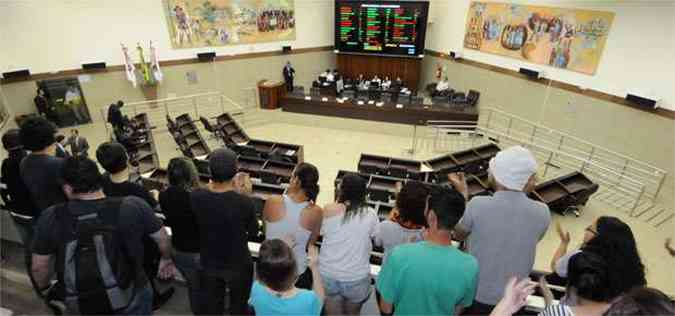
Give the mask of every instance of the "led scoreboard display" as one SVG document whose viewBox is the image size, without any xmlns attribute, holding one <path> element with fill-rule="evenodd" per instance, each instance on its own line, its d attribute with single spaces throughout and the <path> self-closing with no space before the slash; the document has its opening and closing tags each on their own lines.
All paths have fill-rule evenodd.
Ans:
<svg viewBox="0 0 675 316">
<path fill-rule="evenodd" d="M 405 56 L 418 57 L 423 54 L 429 2 L 423 1 L 362 1 L 336 0 L 335 7 L 336 13 L 335 19 L 336 23 L 335 46 L 338 52 Z"/>
</svg>

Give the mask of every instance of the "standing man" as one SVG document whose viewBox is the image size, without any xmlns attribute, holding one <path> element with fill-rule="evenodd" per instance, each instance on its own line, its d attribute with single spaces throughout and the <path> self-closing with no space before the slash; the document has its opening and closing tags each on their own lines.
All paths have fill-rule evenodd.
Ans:
<svg viewBox="0 0 675 316">
<path fill-rule="evenodd" d="M 466 239 L 469 253 L 477 258 L 480 268 L 477 295 L 473 306 L 467 310 L 467 314 L 476 315 L 488 315 L 504 295 L 504 289 L 510 277 L 515 277 L 519 279 L 528 277 L 533 267 L 537 245 L 547 231 L 551 219 L 549 209 L 546 204 L 529 199 L 527 193 L 534 187 L 537 162 L 530 151 L 520 146 L 514 146 L 498 153 L 489 163 L 490 182 L 494 185 L 496 191 L 493 196 L 476 196 L 468 202 L 465 214 L 455 228 L 455 239 L 461 241 Z M 450 180 L 454 187 L 468 197 L 468 192 L 463 174 L 451 174 Z"/>
<path fill-rule="evenodd" d="M 381 295 L 380 310 L 383 314 L 408 315 L 459 315 L 465 307 L 471 306 L 475 295 L 478 272 L 478 263 L 474 257 L 463 252 L 452 245 L 452 231 L 463 213 L 465 205 L 464 197 L 457 192 L 448 188 L 435 189 L 428 200 L 428 208 L 425 212 L 428 227 L 424 234 L 424 242 L 402 244 L 394 248 L 378 275 L 377 289 Z"/>
<path fill-rule="evenodd" d="M 248 301 L 253 281 L 253 263 L 248 244 L 248 237 L 258 232 L 253 200 L 247 196 L 251 191 L 251 183 L 246 174 L 237 173 L 237 154 L 223 147 L 214 151 L 209 155 L 210 171 L 212 177 L 207 189 L 199 189 L 191 192 L 191 203 L 194 210 L 198 210 L 197 215 L 200 237 L 201 282 L 200 287 L 204 301 L 200 306 L 200 314 L 209 315 L 223 315 L 225 307 L 225 292 L 229 288 L 230 315 L 248 315 Z"/>
<path fill-rule="evenodd" d="M 82 156 L 87 157 L 88 155 L 89 144 L 86 138 L 79 135 L 79 131 L 76 129 L 71 129 L 71 135 L 68 140 L 66 144 L 70 145 L 71 151 L 72 156 Z"/>
<path fill-rule="evenodd" d="M 170 260 L 171 246 L 169 236 L 147 203 L 136 197 L 114 198 L 107 197 L 102 190 L 103 178 L 95 162 L 85 157 L 77 156 L 66 159 L 63 169 L 63 190 L 70 201 L 47 208 L 38 221 L 33 246 L 32 271 L 39 289 L 44 292 L 49 285 L 50 260 L 55 257 L 57 278 L 65 290 L 66 314 L 82 314 L 101 313 L 123 315 L 151 315 L 153 302 L 152 292 L 142 267 L 145 249 L 142 240 L 145 235 L 154 240 L 161 252 L 162 257 Z M 105 247 L 106 252 L 90 251 L 92 247 L 78 246 L 81 242 L 87 242 Z M 99 233 L 94 236 L 88 229 Z"/>
<path fill-rule="evenodd" d="M 123 101 L 119 100 L 116 104 L 110 104 L 108 111 L 108 122 L 112 125 L 114 130 L 117 131 L 122 129 L 124 124 L 124 119 L 122 114 L 121 109 L 124 105 Z"/>
<path fill-rule="evenodd" d="M 153 189 L 152 193 L 139 184 L 129 181 L 130 177 L 130 173 L 128 161 L 128 155 L 123 145 L 115 142 L 107 142 L 102 144 L 97 148 L 96 155 L 98 162 L 106 172 L 103 176 L 102 188 L 104 193 L 108 196 L 115 197 L 124 197 L 133 196 L 142 199 L 153 211 L 158 210 L 158 192 Z M 160 252 L 149 237 L 143 238 L 145 253 L 143 267 L 151 285 L 154 297 L 153 302 L 153 310 L 156 310 L 169 300 L 175 291 L 173 286 L 164 292 L 160 292 L 155 282 L 155 278 L 158 274 L 160 267 L 164 267 L 168 262 L 160 260 Z"/>
<path fill-rule="evenodd" d="M 29 191 L 20 176 L 20 164 L 23 158 L 27 156 L 28 152 L 22 146 L 18 129 L 9 129 L 2 137 L 2 143 L 4 148 L 8 153 L 8 157 L 3 160 L 0 178 L 0 195 L 11 214 L 21 238 L 24 246 L 28 251 L 32 240 L 33 232 L 33 214 L 35 207 Z"/>
<path fill-rule="evenodd" d="M 67 143 L 66 139 L 64 135 L 59 134 L 55 136 L 56 143 L 56 147 L 55 156 L 61 158 L 66 158 L 70 156 L 70 154 L 66 149 Z"/>
<path fill-rule="evenodd" d="M 286 88 L 288 92 L 292 92 L 294 88 L 294 81 L 295 71 L 290 62 L 288 60 L 283 70 L 283 74 L 284 80 L 286 84 Z"/>
<path fill-rule="evenodd" d="M 25 150 L 32 152 L 22 160 L 20 166 L 20 173 L 23 181 L 30 191 L 32 199 L 36 207 L 33 214 L 36 219 L 40 216 L 41 211 L 51 206 L 65 201 L 66 199 L 61 186 L 61 170 L 63 166 L 64 159 L 55 156 L 57 144 L 55 139 L 56 129 L 54 125 L 46 119 L 41 117 L 31 117 L 22 124 L 20 130 L 20 138 Z"/>
</svg>

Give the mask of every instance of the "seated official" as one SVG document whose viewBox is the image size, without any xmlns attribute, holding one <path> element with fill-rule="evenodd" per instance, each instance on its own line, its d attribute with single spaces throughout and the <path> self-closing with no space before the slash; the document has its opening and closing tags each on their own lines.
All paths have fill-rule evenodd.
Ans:
<svg viewBox="0 0 675 316">
<path fill-rule="evenodd" d="M 392 83 L 392 82 L 387 75 L 381 85 L 383 89 L 387 90 L 391 87 Z"/>
<path fill-rule="evenodd" d="M 329 69 L 325 69 L 327 70 L 325 71 L 319 75 L 319 81 L 323 81 L 322 82 L 327 80 L 329 74 L 331 73 Z"/>
<path fill-rule="evenodd" d="M 432 92 L 432 96 L 448 96 L 449 88 L 448 78 L 446 76 L 445 78 L 437 83 L 434 91 Z"/>
<path fill-rule="evenodd" d="M 365 80 L 363 74 L 359 74 L 359 75 L 355 81 L 356 84 L 360 86 L 361 85 L 362 85 Z"/>
<path fill-rule="evenodd" d="M 404 84 L 403 83 L 400 77 L 397 77 L 395 81 L 395 85 L 399 87 L 400 87 Z"/>
<path fill-rule="evenodd" d="M 371 79 L 371 84 L 374 83 L 376 83 L 378 87 L 379 86 L 381 85 L 382 81 L 376 74 L 372 80 Z"/>
</svg>

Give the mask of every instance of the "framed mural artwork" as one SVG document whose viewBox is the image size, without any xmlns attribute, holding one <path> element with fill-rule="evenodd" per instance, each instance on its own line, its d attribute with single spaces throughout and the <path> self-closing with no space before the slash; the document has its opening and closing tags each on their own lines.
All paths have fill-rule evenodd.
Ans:
<svg viewBox="0 0 675 316">
<path fill-rule="evenodd" d="M 164 9 L 172 45 L 174 49 L 222 46 L 230 45 L 295 40 L 295 23 L 294 0 L 163 0 Z"/>
<path fill-rule="evenodd" d="M 611 12 L 537 6 L 521 5 L 504 3 L 472 2 L 469 8 L 464 40 L 464 48 L 525 60 L 534 63 L 556 67 L 586 74 L 593 75 L 597 70 L 615 14 Z"/>
</svg>

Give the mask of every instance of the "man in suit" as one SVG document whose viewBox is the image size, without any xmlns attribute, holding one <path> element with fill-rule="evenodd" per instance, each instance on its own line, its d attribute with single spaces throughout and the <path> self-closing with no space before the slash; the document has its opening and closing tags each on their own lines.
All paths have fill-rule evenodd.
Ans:
<svg viewBox="0 0 675 316">
<path fill-rule="evenodd" d="M 283 70 L 283 75 L 286 86 L 288 92 L 292 92 L 294 88 L 293 89 L 293 84 L 295 73 L 295 71 L 290 62 L 291 61 L 288 61 L 285 66 Z"/>
<path fill-rule="evenodd" d="M 67 144 L 66 139 L 65 141 L 65 136 L 59 134 L 55 136 L 56 144 L 55 156 L 61 158 L 66 158 L 70 156 L 70 154 L 65 148 Z"/>
<path fill-rule="evenodd" d="M 79 131 L 76 129 L 71 129 L 71 135 L 66 143 L 68 145 L 70 145 L 72 156 L 82 156 L 87 157 L 88 155 L 89 144 L 86 138 L 79 135 Z"/>
</svg>

